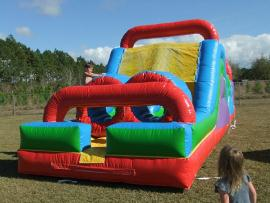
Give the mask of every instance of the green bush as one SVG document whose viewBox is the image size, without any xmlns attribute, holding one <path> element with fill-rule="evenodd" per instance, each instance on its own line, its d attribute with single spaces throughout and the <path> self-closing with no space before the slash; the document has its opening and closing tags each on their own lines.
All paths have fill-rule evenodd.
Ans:
<svg viewBox="0 0 270 203">
<path fill-rule="evenodd" d="M 262 84 L 258 81 L 257 80 L 253 88 L 253 92 L 257 94 L 262 94 L 263 93 L 263 89 Z"/>
<path fill-rule="evenodd" d="M 0 104 L 5 104 L 5 97 L 4 93 L 0 92 Z"/>
<path fill-rule="evenodd" d="M 12 102 L 12 94 L 4 92 L 0 92 L 0 105 L 2 105 L 11 104 Z"/>
<path fill-rule="evenodd" d="M 265 91 L 266 93 L 270 93 L 270 81 L 268 81 L 266 82 Z"/>
<path fill-rule="evenodd" d="M 39 100 L 41 104 L 42 104 L 46 103 L 49 99 L 51 95 L 51 93 L 49 92 L 43 92 L 38 95 L 39 96 Z"/>
<path fill-rule="evenodd" d="M 15 95 L 16 99 L 16 106 L 21 105 L 27 105 L 28 103 L 29 97 L 32 96 L 23 92 L 19 92 L 21 93 L 18 93 Z"/>
</svg>

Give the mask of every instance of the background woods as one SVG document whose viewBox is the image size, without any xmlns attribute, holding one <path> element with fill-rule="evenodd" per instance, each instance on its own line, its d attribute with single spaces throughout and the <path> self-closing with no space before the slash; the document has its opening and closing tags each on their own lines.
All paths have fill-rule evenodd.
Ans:
<svg viewBox="0 0 270 203">
<path fill-rule="evenodd" d="M 84 66 L 87 61 L 83 57 L 73 58 L 67 53 L 56 49 L 53 51 L 47 50 L 42 52 L 38 49 L 34 51 L 27 47 L 23 44 L 16 41 L 12 35 L 10 35 L 4 40 L 0 39 L 0 104 L 12 104 L 12 97 L 16 96 L 16 104 L 20 105 L 44 103 L 52 93 L 65 86 L 76 85 L 81 85 L 83 82 L 83 76 Z M 105 71 L 105 68 L 103 64 L 95 65 L 95 72 L 100 73 Z"/>
</svg>

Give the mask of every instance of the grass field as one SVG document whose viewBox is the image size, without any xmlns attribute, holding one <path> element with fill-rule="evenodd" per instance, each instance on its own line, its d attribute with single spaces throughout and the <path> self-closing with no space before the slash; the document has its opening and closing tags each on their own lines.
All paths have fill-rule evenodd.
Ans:
<svg viewBox="0 0 270 203">
<path fill-rule="evenodd" d="M 155 201 L 164 202 L 218 202 L 218 196 L 214 191 L 214 179 L 206 180 L 196 180 L 190 190 L 182 192 L 176 189 L 158 187 L 140 186 L 121 184 L 103 183 L 87 181 L 80 181 L 76 184 L 61 184 L 57 182 L 60 179 L 48 177 L 22 176 L 17 173 L 17 161 L 16 152 L 19 147 L 20 139 L 18 127 L 21 123 L 29 121 L 41 120 L 42 116 L 40 113 L 35 115 L 24 115 L 0 117 L 0 202 L 151 202 Z M 207 160 L 199 172 L 197 177 L 206 176 L 216 176 L 216 166 L 219 150 L 226 144 L 230 144 L 241 149 L 244 153 L 246 159 L 245 166 L 252 179 L 258 194 L 258 202 L 270 202 L 270 99 L 264 99 L 262 100 L 245 100 L 241 101 L 241 106 L 237 106 L 237 129 L 229 131 Z"/>
</svg>

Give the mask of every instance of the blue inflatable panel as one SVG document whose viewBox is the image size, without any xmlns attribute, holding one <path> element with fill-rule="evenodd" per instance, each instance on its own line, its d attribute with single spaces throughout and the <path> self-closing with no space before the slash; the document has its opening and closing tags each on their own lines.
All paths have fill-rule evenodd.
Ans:
<svg viewBox="0 0 270 203">
<path fill-rule="evenodd" d="M 219 72 L 220 66 L 220 58 L 225 55 L 221 50 L 225 51 L 220 46 L 218 41 L 214 40 L 205 40 L 201 42 L 200 57 L 198 67 L 199 67 L 196 79 L 197 79 L 195 89 L 195 104 L 196 118 L 197 122 L 201 121 L 212 113 L 214 110 L 217 99 L 217 95 L 220 78 L 219 79 L 220 70 Z"/>
<path fill-rule="evenodd" d="M 106 107 L 91 107 L 93 108 L 88 108 L 88 115 L 91 119 L 92 122 L 99 123 L 103 123 L 111 120 L 112 118 L 109 114 L 106 109 Z"/>
<path fill-rule="evenodd" d="M 173 82 L 175 86 L 179 87 L 189 98 L 192 102 L 192 95 L 186 83 L 182 80 L 173 74 L 169 72 L 155 71 L 154 72 L 154 73 L 164 76 L 169 79 Z"/>
<path fill-rule="evenodd" d="M 160 122 L 162 118 L 163 117 L 157 117 L 153 115 L 153 111 L 152 113 L 150 109 L 154 106 L 143 106 L 141 107 L 132 107 L 132 111 L 136 117 L 137 118 L 141 121 L 144 122 Z"/>
<path fill-rule="evenodd" d="M 228 103 L 230 115 L 232 115 L 234 112 L 235 111 L 234 106 L 234 85 L 232 81 L 230 81 L 231 89 L 231 90 L 230 94 L 228 98 Z"/>
<path fill-rule="evenodd" d="M 106 72 L 109 74 L 117 74 L 118 72 L 119 66 L 121 62 L 123 54 L 125 50 L 124 48 L 114 48 L 111 53 L 110 56 L 108 63 L 106 67 Z"/>
</svg>

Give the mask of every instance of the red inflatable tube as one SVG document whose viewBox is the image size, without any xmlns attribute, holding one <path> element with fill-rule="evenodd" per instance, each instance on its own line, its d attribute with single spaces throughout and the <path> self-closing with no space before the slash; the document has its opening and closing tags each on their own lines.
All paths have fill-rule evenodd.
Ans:
<svg viewBox="0 0 270 203">
<path fill-rule="evenodd" d="M 78 107 L 77 110 L 76 116 L 76 120 L 85 123 L 91 124 L 92 130 L 91 134 L 93 138 L 104 137 L 106 136 L 106 127 L 115 123 L 120 122 L 136 122 L 138 121 L 133 114 L 130 108 L 131 107 L 117 107 L 115 116 L 110 121 L 102 123 L 98 123 L 92 122 L 90 117 L 88 115 L 88 108 L 86 107 Z M 105 76 L 103 77 L 97 78 L 97 79 L 87 84 L 87 86 L 103 85 L 122 84 L 120 81 L 112 77 Z"/>
<path fill-rule="evenodd" d="M 226 61 L 226 72 L 228 75 L 231 81 L 233 81 L 233 78 L 231 66 L 230 66 L 228 61 Z"/>
<path fill-rule="evenodd" d="M 129 79 L 127 83 L 136 83 L 153 82 L 167 82 L 171 83 L 171 81 L 166 77 L 159 74 L 158 74 L 151 72 L 144 72 L 139 74 L 138 74 Z M 173 121 L 173 119 L 172 114 L 171 116 L 167 110 L 166 112 L 162 119 L 161 118 L 161 122 L 169 122 Z"/>
<path fill-rule="evenodd" d="M 192 103 L 185 93 L 171 83 L 165 82 L 149 82 L 147 83 L 115 84 L 109 85 L 72 86 L 64 88 L 55 93 L 50 99 L 45 108 L 43 117 L 43 121 L 48 122 L 63 121 L 65 116 L 69 109 L 76 107 L 91 107 L 114 106 L 118 107 L 120 106 L 161 105 L 165 107 L 173 117 L 174 121 L 190 123 L 195 123 L 195 111 Z"/>
<path fill-rule="evenodd" d="M 133 76 L 133 77 L 129 79 L 127 83 L 136 83 L 153 82 L 172 82 L 169 79 L 164 76 L 163 76 L 159 74 L 157 74 L 153 72 L 143 72 L 138 74 L 137 74 Z"/>
<path fill-rule="evenodd" d="M 146 39 L 164 37 L 176 36 L 180 35 L 195 34 L 201 34 L 204 38 L 205 39 L 212 39 L 219 40 L 219 37 L 217 31 L 213 25 L 207 21 L 198 19 L 194 19 L 192 20 L 188 20 L 184 21 L 167 23 L 150 25 L 141 26 L 137 26 L 130 29 L 126 32 L 121 41 L 120 46 L 124 48 L 130 48 L 134 46 L 135 42 L 142 39 Z"/>
</svg>

